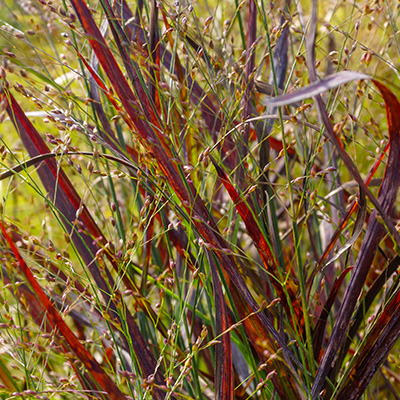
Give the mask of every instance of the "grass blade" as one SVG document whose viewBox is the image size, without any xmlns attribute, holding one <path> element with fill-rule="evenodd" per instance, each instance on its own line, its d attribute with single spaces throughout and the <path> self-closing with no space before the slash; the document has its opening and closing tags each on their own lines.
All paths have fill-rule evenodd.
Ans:
<svg viewBox="0 0 400 400">
<path fill-rule="evenodd" d="M 344 279 L 347 275 L 354 267 L 349 267 L 344 270 L 336 281 L 335 281 L 328 298 L 318 319 L 314 332 L 313 337 L 314 353 L 317 360 L 319 362 L 321 357 L 320 355 L 322 346 L 322 342 L 324 338 L 324 333 L 329 314 L 333 305 L 337 298 L 338 293 Z"/>
<path fill-rule="evenodd" d="M 323 386 L 325 378 L 328 374 L 338 350 L 343 344 L 350 320 L 353 311 L 369 270 L 380 241 L 385 233 L 385 227 L 377 220 L 377 210 L 371 216 L 366 234 L 359 253 L 355 267 L 348 286 L 327 348 L 322 359 L 314 384 L 312 392 L 313 396 L 317 396 Z M 400 163 L 400 123 L 396 115 L 400 114 L 400 103 L 392 92 L 385 86 L 379 82 L 374 80 L 374 83 L 380 91 L 385 102 L 389 132 L 390 148 L 386 169 L 382 184 L 380 188 L 378 199 L 383 214 L 388 215 L 393 207 L 400 184 L 400 177 L 399 173 Z"/>
<path fill-rule="evenodd" d="M 2 222 L 0 220 L 0 227 L 7 242 L 18 261 L 19 266 L 28 280 L 36 294 L 39 298 L 52 326 L 60 332 L 68 344 L 70 348 L 85 366 L 96 381 L 102 388 L 109 395 L 111 399 L 120 400 L 126 398 L 117 386 L 104 371 L 94 358 L 79 341 L 63 320 L 49 299 L 40 286 L 29 268 L 19 253 L 17 248 L 7 232 Z"/>
<path fill-rule="evenodd" d="M 228 400 L 233 398 L 233 379 L 232 354 L 230 332 L 225 333 L 229 328 L 228 309 L 224 297 L 221 284 L 217 273 L 217 269 L 215 265 L 212 266 L 211 271 L 215 297 L 215 311 L 216 315 L 221 316 L 216 318 L 216 336 L 220 338 L 221 343 L 216 344 L 215 357 L 215 391 L 217 400 Z M 211 264 L 213 264 L 212 255 L 207 254 Z"/>
<path fill-rule="evenodd" d="M 312 83 L 309 85 L 296 91 L 278 97 L 274 97 L 267 100 L 268 104 L 276 106 L 284 106 L 300 102 L 303 100 L 316 96 L 353 81 L 358 80 L 368 80 L 372 78 L 367 75 L 351 71 L 342 71 Z"/>
<path fill-rule="evenodd" d="M 360 398 L 376 372 L 386 359 L 390 351 L 400 336 L 400 295 L 398 290 L 397 294 L 384 310 L 365 339 L 365 344 L 354 359 L 355 361 L 351 367 L 346 378 L 334 398 L 344 398 L 354 400 Z"/>
<path fill-rule="evenodd" d="M 70 234 L 71 238 L 88 268 L 101 292 L 111 320 L 117 319 L 121 321 L 121 325 L 125 327 L 131 337 L 135 339 L 133 348 L 146 377 L 153 374 L 155 370 L 156 363 L 153 355 L 147 346 L 133 318 L 121 301 L 125 317 L 123 321 L 116 305 L 111 299 L 111 289 L 114 295 L 118 293 L 113 279 L 109 271 L 105 268 L 106 280 L 97 263 L 98 259 L 97 254 L 99 248 L 93 240 L 95 237 L 102 248 L 106 247 L 105 253 L 115 265 L 115 258 L 107 248 L 107 241 L 78 195 L 74 187 L 63 170 L 59 168 L 54 158 L 46 158 L 43 165 L 37 170 L 43 184 L 61 215 L 63 223 Z M 48 154 L 50 150 L 32 124 L 25 115 L 13 96 L 4 87 L 0 97 L 7 102 L 7 111 L 20 134 L 24 145 L 32 157 L 41 154 Z M 92 236 L 77 231 L 76 224 L 77 214 L 84 226 Z M 155 375 L 156 382 L 162 383 L 161 372 Z M 164 397 L 161 391 L 156 388 L 155 393 L 160 398 Z M 130 348 L 125 336 L 123 336 L 126 348 Z M 145 310 L 149 309 L 148 304 L 141 302 Z"/>
<path fill-rule="evenodd" d="M 279 275 L 279 267 L 275 258 L 255 219 L 252 212 L 245 202 L 239 195 L 229 180 L 227 175 L 218 165 L 212 157 L 211 159 L 219 177 L 224 185 L 244 222 L 262 259 L 266 270 L 269 274 L 273 285 L 278 295 L 284 303 L 288 315 L 291 315 L 291 309 L 289 306 L 289 301 L 294 310 L 297 318 L 294 324 L 302 330 L 302 319 L 303 319 L 301 306 L 297 299 L 296 288 L 292 277 L 285 277 L 286 281 L 286 293 L 281 283 L 281 278 Z"/>
<path fill-rule="evenodd" d="M 252 103 L 251 94 L 253 90 L 254 81 L 255 53 L 255 47 L 257 28 L 257 6 L 255 0 L 250 0 L 248 8 L 248 19 L 247 42 L 246 65 L 244 77 L 245 88 L 242 100 L 243 112 L 242 119 L 245 120 L 251 116 L 252 110 Z M 241 163 L 246 156 L 249 137 L 250 128 L 248 125 L 245 129 L 243 137 L 243 142 L 241 145 L 242 149 L 238 155 L 242 158 Z"/>
</svg>

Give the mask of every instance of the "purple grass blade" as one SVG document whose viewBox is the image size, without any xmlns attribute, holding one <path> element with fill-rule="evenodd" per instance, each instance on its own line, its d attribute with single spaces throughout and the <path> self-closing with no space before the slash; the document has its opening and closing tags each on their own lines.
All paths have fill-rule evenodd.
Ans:
<svg viewBox="0 0 400 400">
<path fill-rule="evenodd" d="M 334 396 L 338 399 L 344 399 L 355 400 L 360 398 L 368 386 L 375 374 L 386 359 L 391 350 L 400 337 L 400 292 L 398 291 L 394 299 L 387 305 L 382 313 L 379 317 L 371 330 L 364 339 L 364 345 L 355 358 L 355 361 L 339 390 Z"/>
<path fill-rule="evenodd" d="M 339 290 L 342 284 L 344 279 L 347 275 L 354 267 L 349 267 L 344 270 L 336 280 L 333 285 L 328 298 L 318 319 L 317 325 L 316 325 L 313 337 L 313 345 L 315 358 L 318 360 L 321 359 L 319 355 L 321 350 L 324 336 L 325 327 L 328 320 L 328 316 L 333 305 L 336 300 Z"/>
<path fill-rule="evenodd" d="M 370 310 L 371 306 L 376 299 L 382 288 L 388 281 L 392 275 L 396 272 L 398 267 L 400 264 L 400 257 L 396 256 L 374 282 L 360 303 L 352 319 L 347 337 L 346 343 L 344 345 L 340 350 L 337 363 L 338 366 L 342 364 L 352 343 L 353 339 L 357 333 L 360 326 L 364 320 L 365 314 Z M 330 376 L 334 376 L 334 371 L 330 371 Z"/>
<path fill-rule="evenodd" d="M 322 79 L 296 91 L 277 97 L 268 99 L 266 103 L 276 106 L 283 106 L 293 104 L 309 98 L 314 97 L 332 89 L 336 88 L 344 84 L 357 80 L 368 80 L 372 78 L 367 75 L 356 72 L 348 71 L 342 71 Z"/>
<path fill-rule="evenodd" d="M 344 343 L 350 320 L 374 257 L 380 242 L 386 231 L 384 226 L 377 219 L 378 213 L 376 209 L 371 216 L 355 267 L 342 302 L 329 342 L 313 385 L 312 394 L 313 398 L 317 396 L 323 387 L 326 377 L 329 373 L 330 369 L 335 367 L 335 359 L 338 351 Z M 390 149 L 383 181 L 379 191 L 378 201 L 371 195 L 374 202 L 378 204 L 380 214 L 392 224 L 388 217 L 393 207 L 400 184 L 400 122 L 398 118 L 400 111 L 400 103 L 391 91 L 382 84 L 374 80 L 374 83 L 382 94 L 386 107 L 390 141 Z M 332 128 L 326 114 L 319 103 L 319 108 L 323 118 L 326 116 L 325 126 Z M 359 183 L 362 182 L 366 195 L 370 193 L 360 176 Z M 395 240 L 398 234 L 393 225 L 394 236 Z M 348 157 L 342 148 L 341 151 Z"/>
<path fill-rule="evenodd" d="M 354 338 L 363 320 L 364 315 L 368 312 L 373 303 L 385 284 L 389 281 L 390 277 L 395 273 L 400 265 L 400 256 L 395 256 L 393 260 L 389 264 L 385 270 L 381 272 L 378 278 L 374 282 L 364 297 L 363 296 L 362 302 L 359 306 L 357 310 L 354 314 L 348 336 L 347 344 L 346 349 L 350 346 L 351 339 Z"/>
<path fill-rule="evenodd" d="M 225 301 L 221 284 L 217 272 L 217 268 L 213 259 L 213 256 L 207 251 L 209 261 L 212 266 L 211 270 L 213 286 L 213 292 L 215 296 L 215 311 L 216 315 L 215 324 L 215 335 L 219 337 L 220 343 L 216 344 L 215 351 L 215 395 L 217 400 L 228 400 L 233 399 L 233 386 L 232 353 L 230 332 L 225 333 L 229 328 L 228 308 Z"/>
<path fill-rule="evenodd" d="M 250 0 L 248 10 L 248 21 L 247 42 L 246 65 L 244 78 L 245 88 L 242 101 L 243 109 L 242 119 L 245 120 L 251 117 L 252 107 L 252 102 L 251 95 L 254 83 L 253 71 L 255 66 L 255 49 L 254 44 L 256 40 L 257 24 L 257 6 L 254 0 Z M 243 159 L 240 162 L 244 159 L 246 155 L 249 138 L 250 126 L 247 125 L 244 132 L 243 139 L 243 143 L 240 144 L 241 150 L 238 155 Z M 242 172 L 244 172 L 242 168 Z"/>
</svg>

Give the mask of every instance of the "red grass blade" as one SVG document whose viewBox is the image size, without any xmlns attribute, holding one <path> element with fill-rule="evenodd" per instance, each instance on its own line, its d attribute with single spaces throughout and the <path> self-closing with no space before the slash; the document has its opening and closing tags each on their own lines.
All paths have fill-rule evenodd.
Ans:
<svg viewBox="0 0 400 400">
<path fill-rule="evenodd" d="M 107 282 L 104 278 L 95 261 L 98 249 L 93 239 L 97 239 L 97 243 L 102 247 L 106 246 L 107 241 L 78 195 L 74 187 L 62 169 L 58 167 L 54 158 L 46 158 L 38 172 L 40 178 L 61 216 L 62 220 L 82 258 L 100 290 L 111 319 L 120 319 L 116 304 L 111 300 L 110 287 L 116 292 L 114 282 L 110 272 L 106 268 Z M 4 88 L 0 95 L 0 100 L 7 100 L 7 112 L 20 133 L 23 144 L 33 158 L 37 155 L 50 153 L 49 149 L 39 134 L 24 113 L 10 92 Z M 153 355 L 147 346 L 132 316 L 127 308 L 123 306 L 126 319 L 123 326 L 127 326 L 129 333 L 135 340 L 134 350 L 146 378 L 154 373 L 156 366 L 156 362 Z M 139 299 L 139 303 L 146 314 L 155 317 L 154 312 L 148 304 L 145 299 Z M 155 376 L 155 381 L 160 385 L 164 383 L 160 368 Z M 106 250 L 106 254 L 115 268 L 119 268 L 115 263 L 115 259 L 109 250 Z M 123 280 L 131 290 L 138 291 L 127 278 Z M 164 397 L 160 389 L 155 389 L 154 394 L 160 399 Z M 81 227 L 81 222 L 85 230 L 89 231 L 92 237 L 78 231 Z M 129 348 L 126 337 L 122 335 L 126 348 Z M 78 227 L 76 225 L 77 215 L 80 211 Z M 159 324 L 160 330 L 163 324 Z"/>
<path fill-rule="evenodd" d="M 334 234 L 333 235 L 328 245 L 321 256 L 318 262 L 318 266 L 316 267 L 315 272 L 320 270 L 324 262 L 332 250 L 336 242 L 339 238 L 341 233 L 346 227 L 352 215 L 358 207 L 356 198 L 349 207 L 349 209 L 346 214 L 343 218 Z M 376 161 L 373 166 L 369 172 L 367 177 L 365 181 L 365 185 L 369 186 L 379 166 L 380 166 L 390 147 L 390 143 L 388 142 L 385 147 L 380 156 Z"/>
<path fill-rule="evenodd" d="M 85 348 L 66 324 L 52 304 L 51 302 L 38 283 L 27 265 L 19 253 L 17 248 L 7 232 L 2 222 L 0 220 L 0 227 L 7 242 L 18 261 L 20 267 L 42 304 L 53 327 L 61 333 L 71 349 L 88 370 L 96 381 L 102 388 L 112 399 L 119 400 L 124 399 L 125 396 L 116 385 L 103 370 L 92 355 Z"/>
<path fill-rule="evenodd" d="M 138 130 L 141 137 L 146 141 L 150 141 L 156 145 L 162 145 L 165 152 L 169 153 L 168 146 L 165 145 L 164 138 L 159 131 L 155 134 L 150 127 L 149 123 L 153 125 L 156 129 L 160 127 L 159 119 L 156 115 L 153 107 L 149 102 L 148 97 L 140 83 L 134 80 L 133 83 L 141 102 L 139 103 L 118 65 L 113 54 L 107 45 L 88 8 L 85 2 L 81 0 L 72 0 L 71 2 L 81 23 L 88 37 L 90 44 L 121 102 L 126 112 L 130 119 L 128 123 L 131 128 Z M 142 118 L 143 114 L 146 116 L 147 122 Z"/>
<path fill-rule="evenodd" d="M 220 113 L 215 104 L 216 100 L 210 92 L 206 93 L 199 84 L 190 74 L 186 74 L 185 69 L 182 65 L 176 54 L 174 58 L 175 66 L 175 72 L 182 86 L 181 91 L 181 97 L 185 98 L 188 91 L 192 102 L 199 105 L 203 118 L 212 137 L 215 142 L 218 140 L 218 134 L 221 130 L 222 124 Z M 167 71 L 171 69 L 172 55 L 165 47 L 161 41 L 156 47 L 156 53 L 161 55 L 163 65 Z M 130 37 L 135 38 L 137 45 L 141 46 L 150 41 L 145 39 L 145 32 L 139 26 L 136 33 L 131 27 L 132 23 L 124 25 Z M 133 20 L 133 15 L 128 6 L 123 1 L 123 19 L 120 13 L 120 7 L 116 7 L 117 19 L 129 20 Z M 173 36 L 169 33 L 170 26 L 162 8 L 158 11 L 162 13 L 168 39 L 172 48 L 174 48 Z M 224 154 L 229 150 L 227 143 L 234 144 L 228 136 L 222 145 L 217 145 Z M 156 57 L 156 62 L 158 65 L 158 60 Z M 156 102 L 159 100 L 156 97 Z"/>
<path fill-rule="evenodd" d="M 301 306 L 297 298 L 296 291 L 296 286 L 292 278 L 288 277 L 286 281 L 286 287 L 287 293 L 285 293 L 280 280 L 277 262 L 273 254 L 250 209 L 245 202 L 240 196 L 230 182 L 228 177 L 224 171 L 216 162 L 212 157 L 210 157 L 221 180 L 228 192 L 239 214 L 245 223 L 247 230 L 253 241 L 259 253 L 267 271 L 271 276 L 271 281 L 278 295 L 284 304 L 289 316 L 291 314 L 288 302 L 287 295 L 289 295 L 289 299 L 297 317 L 297 321 L 293 321 L 296 325 L 300 322 L 300 327 L 298 326 L 301 332 L 301 329 L 303 318 Z"/>
<path fill-rule="evenodd" d="M 350 327 L 347 336 L 346 344 L 341 348 L 337 364 L 342 365 L 344 357 L 345 357 L 360 326 L 365 320 L 365 315 L 369 311 L 377 296 L 381 291 L 383 287 L 397 270 L 400 264 L 400 257 L 397 255 L 381 273 L 371 286 L 368 291 L 363 297 L 352 319 Z"/>
<path fill-rule="evenodd" d="M 363 228 L 363 225 L 367 216 L 367 206 L 364 192 L 360 192 L 360 199 L 355 199 L 350 206 L 350 208 L 340 222 L 329 243 L 320 258 L 309 279 L 308 284 L 309 288 L 311 288 L 314 278 L 321 269 L 325 260 L 333 249 L 337 240 L 338 240 L 341 234 L 346 227 L 353 213 L 357 208 L 359 209 L 353 231 L 352 235 L 329 262 L 326 266 L 330 264 L 337 259 L 342 254 L 353 245 L 361 233 Z M 369 184 L 370 180 L 367 180 L 366 184 Z"/>
<path fill-rule="evenodd" d="M 95 238 L 105 238 L 87 209 L 82 203 L 81 200 L 74 187 L 62 169 L 59 169 L 56 161 L 52 158 L 46 158 L 45 163 L 46 167 L 39 168 L 38 173 L 47 190 L 57 205 L 58 209 L 63 211 L 64 217 L 70 225 L 76 218 L 77 211 L 81 209 L 80 217 L 87 228 Z M 7 91 L 0 92 L 0 99 L 8 101 L 7 112 L 21 136 L 23 143 L 29 154 L 33 157 L 50 153 L 50 150 L 32 124 L 26 116 L 17 102 L 11 93 Z M 93 254 L 87 254 L 81 253 L 86 262 L 90 263 L 97 250 L 97 247 Z M 93 241 L 93 238 L 87 238 L 88 243 Z M 71 225 L 68 230 L 71 230 Z M 107 244 L 104 241 L 103 245 Z"/>
</svg>

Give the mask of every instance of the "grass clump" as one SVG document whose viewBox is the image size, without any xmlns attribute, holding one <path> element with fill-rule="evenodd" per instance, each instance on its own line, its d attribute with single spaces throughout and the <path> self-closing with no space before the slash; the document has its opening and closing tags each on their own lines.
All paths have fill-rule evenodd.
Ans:
<svg viewBox="0 0 400 400">
<path fill-rule="evenodd" d="M 395 61 L 398 51 L 396 28 L 398 14 L 394 2 L 290 2 L 178 2 L 72 1 L 3 2 L 0 33 L 1 79 L 1 255 L 2 259 L 1 312 L 0 394 L 3 398 L 284 399 L 398 398 L 396 343 L 399 330 L 398 235 L 396 201 L 399 184 L 400 134 Z"/>
</svg>

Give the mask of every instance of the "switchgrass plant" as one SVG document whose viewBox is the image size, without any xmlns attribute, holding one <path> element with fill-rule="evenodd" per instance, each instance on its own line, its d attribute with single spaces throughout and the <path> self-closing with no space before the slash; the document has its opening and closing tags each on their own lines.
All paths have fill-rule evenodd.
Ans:
<svg viewBox="0 0 400 400">
<path fill-rule="evenodd" d="M 196 1 L 44 1 L 2 1 L 0 11 L 1 100 L 1 234 L 0 395 L 5 399 L 234 399 L 397 399 L 400 388 L 396 341 L 400 333 L 399 239 L 396 202 L 400 178 L 400 104 L 398 100 L 398 4 L 393 1 Z"/>
</svg>

